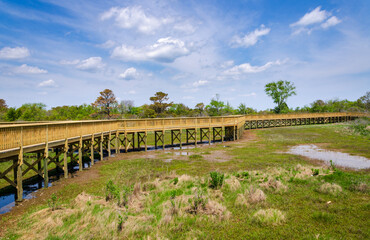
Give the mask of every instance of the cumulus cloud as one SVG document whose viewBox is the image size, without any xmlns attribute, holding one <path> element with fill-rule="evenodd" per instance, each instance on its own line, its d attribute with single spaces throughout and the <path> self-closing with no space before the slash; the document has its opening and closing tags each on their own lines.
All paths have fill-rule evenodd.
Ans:
<svg viewBox="0 0 370 240">
<path fill-rule="evenodd" d="M 333 16 L 331 17 L 325 22 L 321 24 L 321 27 L 325 29 L 338 24 L 342 21 L 340 20 L 335 16 Z"/>
<path fill-rule="evenodd" d="M 148 15 L 144 12 L 140 6 L 134 6 L 130 7 L 122 8 L 117 7 L 113 7 L 109 10 L 105 12 L 101 15 L 101 20 L 107 20 L 113 18 L 117 26 L 121 28 L 128 29 L 134 28 L 138 31 L 142 33 L 148 34 L 153 32 L 164 24 L 168 23 L 170 20 L 163 18 L 158 18 Z"/>
<path fill-rule="evenodd" d="M 294 34 L 298 34 L 304 32 L 308 33 L 309 35 L 313 30 L 320 29 L 326 29 L 332 26 L 334 26 L 340 23 L 341 21 L 335 16 L 329 17 L 333 14 L 325 10 L 321 10 L 321 6 L 319 6 L 313 10 L 312 11 L 307 13 L 296 22 L 291 24 L 290 25 L 291 28 L 295 29 L 293 33 Z"/>
<path fill-rule="evenodd" d="M 138 74 L 136 69 L 132 67 L 127 69 L 124 72 L 119 75 L 120 78 L 124 80 L 132 80 L 137 78 Z"/>
<path fill-rule="evenodd" d="M 96 71 L 101 69 L 104 68 L 105 64 L 102 62 L 102 58 L 100 57 L 90 57 L 90 58 L 83 60 L 76 66 L 76 68 L 81 70 L 88 71 Z"/>
<path fill-rule="evenodd" d="M 30 56 L 29 50 L 27 48 L 23 47 L 17 47 L 13 48 L 9 47 L 5 47 L 0 50 L 0 59 L 21 59 Z"/>
<path fill-rule="evenodd" d="M 41 74 L 46 73 L 49 71 L 42 69 L 41 69 L 37 67 L 29 66 L 26 64 L 24 64 L 18 67 L 14 68 L 14 73 L 23 74 Z"/>
<path fill-rule="evenodd" d="M 235 47 L 249 47 L 254 45 L 258 42 L 259 38 L 268 34 L 270 34 L 269 33 L 271 29 L 269 28 L 267 28 L 263 25 L 262 24 L 260 28 L 248 33 L 244 36 L 242 37 L 238 36 L 234 36 L 231 43 Z"/>
<path fill-rule="evenodd" d="M 41 87 L 57 87 L 57 86 L 54 80 L 52 79 L 48 79 L 50 80 L 46 80 L 44 81 L 39 83 L 38 86 Z"/>
<path fill-rule="evenodd" d="M 265 71 L 271 67 L 275 65 L 280 65 L 284 63 L 283 61 L 277 60 L 278 61 L 271 62 L 271 61 L 261 66 L 253 66 L 249 63 L 245 63 L 240 65 L 235 66 L 225 71 L 224 70 L 224 75 L 229 75 L 234 76 L 251 73 L 257 73 Z"/>
<path fill-rule="evenodd" d="M 200 81 L 193 82 L 192 86 L 195 87 L 197 87 L 205 85 L 210 81 L 204 80 L 198 80 Z"/>
<path fill-rule="evenodd" d="M 111 57 L 121 59 L 127 61 L 149 61 L 168 62 L 166 63 L 172 62 L 176 59 L 183 56 L 190 54 L 190 50 L 188 46 L 182 41 L 178 39 L 174 39 L 170 37 L 165 38 L 158 39 L 155 44 L 142 48 L 136 48 L 129 46 L 124 45 L 124 44 L 120 46 L 115 48 L 112 53 Z"/>
</svg>

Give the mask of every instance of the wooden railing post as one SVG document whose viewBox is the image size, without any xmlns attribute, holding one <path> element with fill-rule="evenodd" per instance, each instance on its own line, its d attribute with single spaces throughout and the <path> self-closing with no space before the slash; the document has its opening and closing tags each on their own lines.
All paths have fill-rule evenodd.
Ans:
<svg viewBox="0 0 370 240">
<path fill-rule="evenodd" d="M 46 125 L 46 137 L 45 146 L 43 162 L 44 174 L 44 188 L 47 188 L 48 186 L 49 177 L 48 176 L 48 160 L 49 156 L 48 145 L 48 125 Z"/>
</svg>

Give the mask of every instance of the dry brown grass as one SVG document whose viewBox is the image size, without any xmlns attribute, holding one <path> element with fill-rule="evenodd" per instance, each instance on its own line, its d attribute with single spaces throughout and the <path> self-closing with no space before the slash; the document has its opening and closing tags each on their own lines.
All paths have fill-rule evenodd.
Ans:
<svg viewBox="0 0 370 240">
<path fill-rule="evenodd" d="M 253 216 L 253 220 L 254 220 L 257 222 L 268 225 L 279 225 L 285 222 L 285 214 L 279 210 L 269 208 L 271 209 L 261 209 L 256 212 Z"/>
<path fill-rule="evenodd" d="M 259 186 L 268 190 L 273 190 L 277 192 L 283 192 L 287 191 L 288 187 L 285 185 L 279 180 L 277 180 L 272 177 L 268 177 L 268 180 L 265 182 L 258 184 L 261 185 Z"/>
<path fill-rule="evenodd" d="M 328 194 L 336 196 L 337 195 L 342 192 L 342 190 L 341 186 L 338 185 L 333 183 L 334 184 L 329 183 L 325 183 L 321 185 L 319 189 L 319 192 Z"/>
<path fill-rule="evenodd" d="M 239 181 L 235 176 L 231 176 L 230 178 L 225 180 L 225 184 L 228 185 L 231 191 L 235 191 L 240 189 L 241 187 L 241 185 Z"/>
</svg>

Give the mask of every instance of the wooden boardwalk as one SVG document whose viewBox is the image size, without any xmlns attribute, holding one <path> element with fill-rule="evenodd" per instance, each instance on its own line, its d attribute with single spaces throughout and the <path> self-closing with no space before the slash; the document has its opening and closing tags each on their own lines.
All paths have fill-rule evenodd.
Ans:
<svg viewBox="0 0 370 240">
<path fill-rule="evenodd" d="M 318 113 L 316 114 L 284 114 L 211 117 L 154 119 L 78 121 L 43 122 L 11 124 L 0 123 L 0 162 L 12 162 L 12 165 L 0 174 L 0 178 L 5 180 L 17 189 L 17 200 L 22 201 L 23 185 L 23 177 L 27 172 L 31 171 L 43 178 L 45 182 L 44 186 L 48 186 L 48 165 L 52 163 L 64 171 L 64 176 L 68 178 L 68 160 L 79 163 L 79 171 L 83 169 L 83 156 L 89 156 L 92 166 L 94 162 L 94 153 L 99 153 L 101 161 L 105 150 L 110 157 L 112 152 L 128 151 L 130 149 L 141 149 L 141 145 L 146 152 L 148 145 L 148 133 L 154 134 L 154 143 L 156 148 L 159 146 L 164 149 L 166 136 L 170 135 L 170 145 L 190 143 L 197 144 L 205 141 L 209 142 L 217 140 L 222 141 L 239 139 L 245 129 L 331 123 L 347 121 L 366 115 L 362 113 Z M 23 157 L 28 153 L 36 153 L 36 157 L 31 161 Z M 7 176 L 13 171 L 13 179 Z M 184 143 L 182 134 L 186 134 Z"/>
</svg>

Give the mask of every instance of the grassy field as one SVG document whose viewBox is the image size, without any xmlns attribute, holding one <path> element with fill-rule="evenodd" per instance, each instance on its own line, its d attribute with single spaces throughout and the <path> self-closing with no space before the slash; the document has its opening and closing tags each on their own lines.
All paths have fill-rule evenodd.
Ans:
<svg viewBox="0 0 370 240">
<path fill-rule="evenodd" d="M 329 125 L 289 127 L 247 131 L 243 139 L 239 141 L 216 145 L 186 150 L 187 156 L 176 155 L 174 151 L 164 152 L 136 153 L 122 154 L 102 165 L 93 166 L 99 169 L 99 177 L 88 184 L 66 184 L 54 195 L 49 197 L 49 204 L 39 204 L 27 209 L 22 216 L 17 216 L 17 224 L 7 229 L 4 239 L 180 239 L 370 239 L 370 201 L 369 193 L 370 175 L 368 170 L 356 171 L 342 170 L 297 156 L 285 153 L 290 146 L 309 143 L 316 144 L 323 148 L 345 152 L 370 158 L 370 137 L 353 133 L 346 124 Z M 0 225 L 10 219 L 1 218 Z"/>
</svg>

